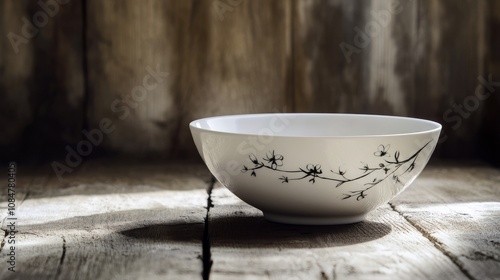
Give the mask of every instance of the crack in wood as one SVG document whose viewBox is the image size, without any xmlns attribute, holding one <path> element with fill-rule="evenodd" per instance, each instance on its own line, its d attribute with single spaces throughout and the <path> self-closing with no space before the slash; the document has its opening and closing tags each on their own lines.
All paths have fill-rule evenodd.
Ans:
<svg viewBox="0 0 500 280">
<path fill-rule="evenodd" d="M 491 260 L 492 261 L 500 262 L 500 258 L 496 255 L 487 253 L 482 251 L 477 251 L 475 252 L 474 252 L 473 256 L 467 255 L 461 255 L 464 257 L 470 260 L 479 261 Z"/>
<path fill-rule="evenodd" d="M 500 242 L 494 241 L 495 240 L 490 240 L 489 243 L 491 244 L 495 247 L 500 247 Z"/>
<path fill-rule="evenodd" d="M 209 220 L 210 208 L 214 207 L 211 196 L 216 181 L 213 177 L 207 189 L 207 196 L 208 194 L 207 200 L 206 213 L 203 236 L 202 241 L 202 259 L 203 267 L 202 276 L 204 280 L 208 280 L 210 276 L 211 266 L 212 268 L 213 261 L 211 257 L 211 250 L 209 234 Z"/>
<path fill-rule="evenodd" d="M 61 236 L 61 237 L 63 241 L 62 247 L 62 251 L 59 263 L 56 274 L 55 279 L 59 279 L 60 276 L 62 271 L 62 266 L 64 262 L 66 253 L 66 240 L 64 236 Z"/>
<path fill-rule="evenodd" d="M 391 209 L 396 212 L 401 216 L 418 231 L 427 239 L 442 253 L 452 261 L 465 276 L 472 280 L 477 280 L 469 272 L 468 270 L 464 268 L 464 264 L 458 259 L 459 258 L 443 248 L 442 243 L 430 234 L 423 228 L 403 214 L 405 214 L 397 209 L 396 206 L 389 202 Z"/>
</svg>

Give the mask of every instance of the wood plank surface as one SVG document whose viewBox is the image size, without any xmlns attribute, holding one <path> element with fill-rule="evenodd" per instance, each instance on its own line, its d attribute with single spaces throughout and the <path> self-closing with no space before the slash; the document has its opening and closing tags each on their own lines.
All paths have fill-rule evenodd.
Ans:
<svg viewBox="0 0 500 280">
<path fill-rule="evenodd" d="M 202 255 L 203 222 L 206 214 L 207 196 L 206 190 L 212 179 L 207 170 L 199 165 L 157 164 L 122 164 L 117 160 L 92 163 L 81 167 L 78 173 L 67 176 L 61 182 L 54 176 L 42 178 L 35 176 L 32 181 L 18 180 L 29 192 L 28 197 L 17 207 L 16 260 L 16 273 L 11 273 L 6 267 L 8 244 L 3 246 L 0 258 L 2 265 L 0 279 L 191 279 L 201 277 L 203 268 L 201 259 Z M 7 221 L 3 218 L 2 229 L 10 234 Z M 20 166 L 18 170 L 18 177 L 29 177 Z"/>
<path fill-rule="evenodd" d="M 303 226 L 285 225 L 266 221 L 260 211 L 242 202 L 219 184 L 212 190 L 212 178 L 205 166 L 183 162 L 161 163 L 128 162 L 104 159 L 85 163 L 73 173 L 60 180 L 49 172 L 51 166 L 17 167 L 18 186 L 16 216 L 16 274 L 7 270 L 8 237 L 11 233 L 5 210 L 6 195 L 2 191 L 2 229 L 6 234 L 0 254 L 0 279 L 194 279 L 198 278 L 211 279 L 339 279 L 498 279 L 500 275 L 500 223 L 500 170 L 480 164 L 435 164 L 427 167 L 414 184 L 396 199 L 369 214 L 365 222 L 342 226 Z M 7 181 L 3 173 L 0 180 Z M 207 205 L 212 205 L 207 214 Z"/>
<path fill-rule="evenodd" d="M 273 223 L 264 220 L 261 212 L 243 203 L 224 188 L 217 188 L 212 193 L 213 206 L 209 213 L 209 230 L 213 263 L 210 279 L 387 279 L 468 279 L 457 266 L 399 214 L 386 205 L 370 214 L 365 222 L 343 226 L 296 226 Z"/>
<path fill-rule="evenodd" d="M 416 227 L 469 275 L 473 279 L 500 279 L 500 170 L 487 167 L 483 165 L 475 166 L 446 165 L 441 167 L 427 168 L 408 190 L 407 190 L 390 204 Z"/>
</svg>

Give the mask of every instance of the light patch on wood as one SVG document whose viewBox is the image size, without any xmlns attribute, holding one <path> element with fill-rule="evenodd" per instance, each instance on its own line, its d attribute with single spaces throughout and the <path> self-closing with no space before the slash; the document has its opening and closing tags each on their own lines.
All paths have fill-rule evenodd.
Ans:
<svg viewBox="0 0 500 280">
<path fill-rule="evenodd" d="M 87 279 L 193 279 L 201 276 L 202 239 L 206 242 L 213 261 L 210 279 L 260 278 L 271 279 L 406 279 L 495 279 L 499 274 L 500 242 L 498 232 L 500 225 L 500 171 L 483 165 L 443 165 L 429 166 L 414 183 L 389 205 L 383 205 L 369 214 L 365 222 L 343 226 L 296 226 L 267 222 L 260 211 L 244 203 L 219 184 L 211 193 L 213 207 L 207 212 L 208 196 L 205 189 L 212 184 L 206 166 L 185 164 L 135 164 L 115 161 L 90 161 L 60 183 L 54 176 L 50 178 L 38 168 L 24 169 L 19 179 L 20 190 L 18 212 L 20 221 L 16 237 L 19 242 L 18 255 L 18 272 L 12 274 L 6 270 L 0 270 L 0 279 L 29 279 L 35 276 L 39 279 L 70 279 L 79 277 Z M 0 255 L 0 262 L 5 263 L 7 259 L 3 250 Z M 202 238 L 205 226 L 209 235 Z M 6 175 L 0 175 L 0 180 L 6 180 Z M 204 217 L 209 217 L 209 223 L 205 224 Z M 7 231 L 5 221 L 1 229 Z"/>
<path fill-rule="evenodd" d="M 30 194 L 17 208 L 18 223 L 16 237 L 16 274 L 4 269 L 0 269 L 0 279 L 164 279 L 200 279 L 203 267 L 201 259 L 202 251 L 203 225 L 207 203 L 208 171 L 200 166 L 186 165 L 154 165 L 104 161 L 94 162 L 83 165 L 81 170 L 70 175 L 62 183 L 55 178 L 35 176 L 24 170 L 19 187 L 31 190 Z M 6 263 L 5 247 L 0 254 L 0 262 Z M 2 224 L 2 231 L 8 230 L 5 220 Z"/>
<path fill-rule="evenodd" d="M 398 214 L 385 205 L 376 210 L 369 215 L 366 222 L 344 226 L 304 226 L 284 225 L 265 221 L 260 211 L 242 202 L 226 189 L 221 187 L 212 192 L 213 207 L 210 211 L 210 221 L 209 225 L 213 265 L 210 279 L 233 279 L 238 276 L 250 279 L 308 279 L 321 277 L 328 279 L 366 279 L 405 278 L 409 275 L 416 279 L 438 278 L 443 279 L 468 279 L 463 273 L 428 240 Z"/>
<path fill-rule="evenodd" d="M 396 3 L 400 3 L 399 7 L 402 9 L 408 8 L 401 1 L 397 0 L 386 1 L 382 0 L 371 1 L 371 7 L 367 5 L 366 14 L 367 21 L 365 26 L 358 26 L 368 37 L 371 42 L 365 51 L 370 51 L 369 60 L 365 61 L 365 65 L 369 70 L 368 81 L 368 96 L 370 103 L 382 106 L 390 106 L 390 108 L 380 109 L 381 111 L 398 115 L 404 115 L 408 114 L 408 107 L 405 101 L 406 92 L 401 83 L 401 76 L 405 73 L 398 73 L 396 65 L 397 61 L 396 50 L 398 49 L 398 45 L 391 34 L 392 30 L 392 25 L 397 14 L 393 14 L 391 8 Z M 390 21 L 386 24 L 382 23 L 371 13 L 385 13 L 390 15 Z M 371 29 L 371 26 L 378 26 L 379 32 L 375 29 Z M 373 30 L 374 34 L 369 34 L 370 30 Z"/>
<path fill-rule="evenodd" d="M 444 73 L 442 73 L 443 67 L 440 65 L 441 61 L 439 58 L 439 51 L 441 44 L 442 30 L 439 28 L 443 14 L 443 10 L 441 7 L 440 1 L 433 1 L 429 2 L 428 1 L 429 9 L 423 9 L 429 12 L 429 17 L 423 17 L 420 21 L 421 26 L 419 28 L 425 33 L 421 35 L 426 35 L 422 41 L 427 43 L 429 47 L 423 48 L 424 51 L 418 53 L 419 61 L 424 61 L 429 64 L 427 77 L 429 77 L 431 83 L 435 89 L 427 92 L 429 101 L 435 100 L 439 97 L 442 86 Z M 434 102 L 426 102 L 431 104 Z"/>
<path fill-rule="evenodd" d="M 297 102 L 305 102 L 310 103 L 312 102 L 314 93 L 315 93 L 313 85 L 313 79 L 308 78 L 313 72 L 315 64 L 313 60 L 304 56 L 300 61 L 303 65 L 296 65 L 296 67 L 303 67 L 305 76 L 304 77 L 300 77 L 301 81 L 302 88 L 296 88 L 295 91 L 298 91 L 300 98 Z M 294 3 L 298 6 L 295 9 L 297 15 L 296 24 L 300 24 L 300 26 L 308 26 L 310 18 L 309 16 L 312 11 L 314 7 L 315 2 L 310 0 L 308 1 L 297 1 Z M 306 30 L 300 33 L 301 29 L 296 30 L 298 31 L 293 31 L 296 38 L 297 42 L 302 42 L 306 40 L 307 34 Z M 299 104 L 299 108 L 303 107 L 303 104 Z M 293 57 L 294 60 L 300 60 Z"/>
<path fill-rule="evenodd" d="M 42 224 L 81 215 L 88 216 L 106 213 L 113 211 L 145 210 L 150 209 L 178 209 L 194 207 L 206 204 L 206 197 L 200 194 L 200 190 L 184 191 L 174 191 L 158 190 L 156 191 L 145 191 L 137 193 L 125 194 L 111 194 L 90 196 L 88 195 L 69 195 L 61 197 L 49 198 L 30 199 L 26 201 L 24 206 L 18 211 L 18 215 L 23 218 L 22 225 L 31 225 Z M 44 211 L 32 212 L 36 205 L 44 205 Z M 93 207 L 97 205 L 101 205 L 101 207 Z M 65 203 L 60 203 L 63 199 Z M 60 230 L 65 231 L 64 227 Z M 143 186 L 136 186 L 140 188 Z"/>
<path fill-rule="evenodd" d="M 482 166 L 454 166 L 450 165 L 445 167 L 427 167 L 417 180 L 410 187 L 391 203 L 395 208 L 399 212 L 418 229 L 425 234 L 445 253 L 456 263 L 476 279 L 494 279 L 500 275 L 500 236 L 498 232 L 500 225 L 500 171 Z"/>
</svg>

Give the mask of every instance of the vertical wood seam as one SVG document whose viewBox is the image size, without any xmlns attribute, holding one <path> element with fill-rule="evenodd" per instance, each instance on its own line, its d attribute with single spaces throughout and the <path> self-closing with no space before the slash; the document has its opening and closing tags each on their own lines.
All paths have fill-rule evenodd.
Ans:
<svg viewBox="0 0 500 280">
<path fill-rule="evenodd" d="M 185 74 L 190 72 L 189 69 L 191 68 L 189 63 L 185 63 L 189 54 L 192 37 L 191 27 L 195 16 L 195 11 L 196 1 L 192 0 L 189 9 L 189 19 L 187 22 L 188 26 L 185 28 L 186 32 L 180 40 L 181 58 L 177 71 L 179 71 L 179 81 L 174 90 L 174 96 L 177 107 L 179 111 L 172 137 L 172 145 L 168 153 L 167 157 L 173 159 L 181 157 L 182 152 L 178 146 L 181 142 L 181 138 L 184 121 L 184 117 L 188 111 L 185 107 L 185 100 L 183 99 L 183 95 L 189 95 Z"/>
<path fill-rule="evenodd" d="M 414 228 L 421 233 L 423 237 L 430 241 L 436 249 L 440 251 L 443 255 L 450 259 L 451 262 L 456 265 L 459 270 L 468 278 L 472 280 L 477 280 L 463 267 L 463 263 L 459 261 L 457 256 L 455 256 L 450 252 L 446 250 L 441 246 L 439 246 L 439 241 L 433 237 L 423 228 L 416 223 L 407 218 L 401 211 L 398 211 L 395 205 L 389 202 L 390 208 L 397 213 Z"/>
<path fill-rule="evenodd" d="M 59 279 L 62 271 L 62 266 L 64 262 L 66 253 L 66 240 L 64 236 L 61 236 L 63 242 L 62 245 L 62 251 L 59 263 L 56 274 L 55 279 Z"/>
<path fill-rule="evenodd" d="M 82 128 L 88 131 L 90 127 L 89 122 L 90 95 L 89 90 L 88 64 L 88 45 L 87 38 L 88 40 L 87 32 L 88 34 L 87 17 L 87 0 L 81 0 L 82 18 L 82 60 L 83 88 L 84 86 L 83 93 L 83 105 Z"/>
<path fill-rule="evenodd" d="M 210 277 L 211 268 L 213 264 L 213 260 L 211 256 L 210 232 L 209 226 L 210 212 L 210 208 L 214 207 L 211 196 L 216 182 L 216 180 L 213 176 L 207 188 L 207 192 L 208 198 L 207 196 L 206 216 L 204 222 L 204 228 L 202 240 L 202 254 L 201 258 L 203 267 L 202 272 L 202 280 L 208 280 Z"/>
<path fill-rule="evenodd" d="M 296 60 L 295 52 L 296 54 L 295 43 L 295 31 L 294 33 L 296 22 L 295 24 L 296 16 L 295 17 L 297 1 L 295 0 L 288 1 L 289 9 L 290 24 L 289 37 L 290 43 L 289 73 L 290 77 L 287 85 L 291 87 L 288 94 L 290 99 L 291 107 L 291 112 L 296 112 L 296 91 L 295 87 L 296 71 L 295 58 Z"/>
</svg>

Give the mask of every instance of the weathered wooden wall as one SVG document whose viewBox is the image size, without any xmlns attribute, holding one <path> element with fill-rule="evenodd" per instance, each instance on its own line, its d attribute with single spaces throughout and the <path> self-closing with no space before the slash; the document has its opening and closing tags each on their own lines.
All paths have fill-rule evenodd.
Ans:
<svg viewBox="0 0 500 280">
<path fill-rule="evenodd" d="M 83 78 L 84 64 L 83 57 L 82 16 L 82 1 L 71 1 L 64 5 L 50 6 L 47 14 L 35 1 L 24 0 L 0 1 L 0 81 L 0 124 L 1 130 L 0 145 L 3 153 L 11 151 L 27 155 L 58 148 L 65 143 L 76 143 L 81 137 L 81 131 L 84 118 L 84 97 L 86 85 Z"/>
<path fill-rule="evenodd" d="M 492 93 L 486 105 L 486 110 L 481 129 L 480 144 L 482 148 L 481 152 L 484 158 L 491 162 L 495 162 L 500 166 L 500 126 L 499 122 L 500 118 L 499 114 L 500 102 L 500 87 L 496 86 L 496 91 Z M 494 81 L 500 81 L 500 50 L 500 23 L 500 1 L 494 0 L 489 0 L 489 5 L 488 9 L 489 13 L 489 19 L 487 27 L 488 31 L 487 35 L 488 45 L 488 55 L 487 72 L 492 75 Z"/>
<path fill-rule="evenodd" d="M 267 112 L 342 112 L 392 114 L 428 118 L 443 123 L 444 133 L 436 154 L 445 157 L 484 157 L 494 160 L 499 158 L 500 126 L 496 122 L 500 116 L 500 90 L 497 85 L 485 100 L 479 100 L 475 93 L 481 78 L 500 81 L 500 6 L 496 0 L 433 1 L 418 0 L 285 0 L 277 1 L 255 0 L 209 0 L 205 1 L 159 0 L 136 1 L 60 0 L 43 0 L 49 8 L 44 8 L 36 1 L 5 0 L 0 3 L 0 113 L 2 155 L 14 156 L 38 154 L 40 150 L 48 157 L 66 154 L 65 144 L 75 147 L 86 131 L 99 128 L 104 118 L 113 128 L 94 149 L 121 154 L 169 157 L 196 157 L 187 125 L 193 119 L 212 115 Z M 23 16 L 33 24 L 41 23 L 36 34 L 14 47 L 11 42 L 12 33 L 25 37 Z M 46 22 L 39 22 L 44 11 L 48 14 Z"/>
<path fill-rule="evenodd" d="M 160 152 L 167 153 L 171 149 L 181 116 L 178 101 L 183 59 L 182 54 L 185 48 L 183 34 L 187 34 L 191 7 L 190 1 L 159 1 L 155 0 L 139 1 L 113 1 L 87 0 L 86 26 L 88 73 L 88 90 L 89 100 L 88 111 L 89 129 L 97 128 L 103 118 L 109 118 L 116 128 L 113 132 L 108 134 L 103 145 L 115 151 L 145 154 Z"/>
</svg>

